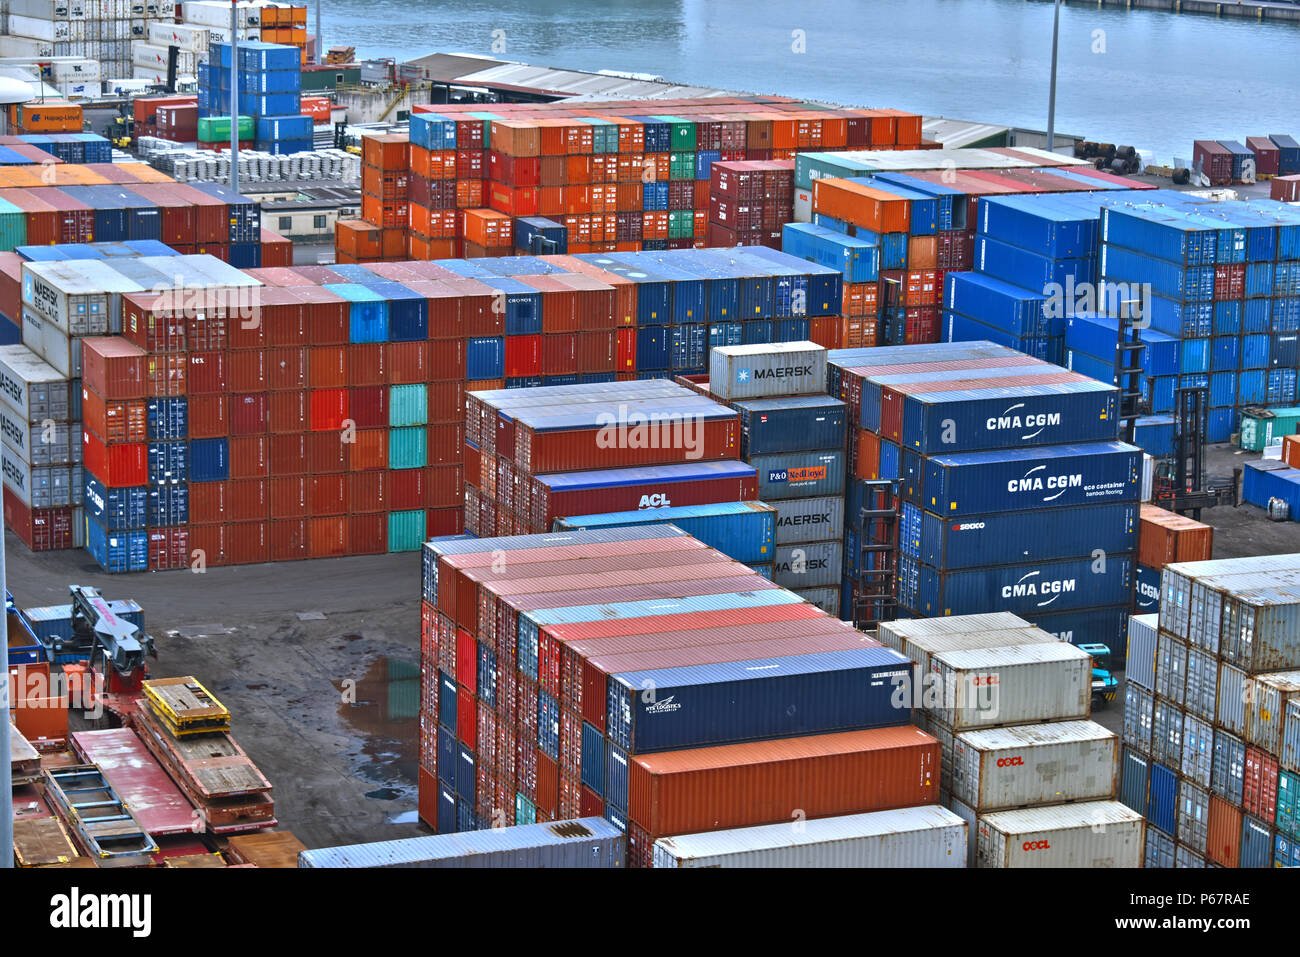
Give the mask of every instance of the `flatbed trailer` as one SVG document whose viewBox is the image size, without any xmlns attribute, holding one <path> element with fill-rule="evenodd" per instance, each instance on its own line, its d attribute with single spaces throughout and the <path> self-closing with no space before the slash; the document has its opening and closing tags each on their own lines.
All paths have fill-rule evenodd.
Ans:
<svg viewBox="0 0 1300 957">
<path fill-rule="evenodd" d="M 140 701 L 131 720 L 141 740 L 204 817 L 208 830 L 215 834 L 228 834 L 259 830 L 275 826 L 274 803 L 270 795 L 271 785 L 233 739 L 225 732 L 213 732 L 176 738 L 161 725 L 147 702 Z"/>
<path fill-rule="evenodd" d="M 75 765 L 45 772 L 46 792 L 51 806 L 69 829 L 85 855 L 98 860 L 101 866 L 146 866 L 150 863 L 150 855 L 157 851 L 157 845 L 106 779 L 98 767 L 91 765 Z"/>
<path fill-rule="evenodd" d="M 155 839 L 163 836 L 203 832 L 203 824 L 193 805 L 176 785 L 130 727 L 74 732 L 71 736 L 72 749 L 85 763 L 97 765 L 105 778 L 131 810 L 146 832 Z"/>
</svg>

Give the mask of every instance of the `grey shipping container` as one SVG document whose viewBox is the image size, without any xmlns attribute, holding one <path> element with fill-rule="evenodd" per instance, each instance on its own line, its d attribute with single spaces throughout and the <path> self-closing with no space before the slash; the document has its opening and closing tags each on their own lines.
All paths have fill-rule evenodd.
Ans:
<svg viewBox="0 0 1300 957">
<path fill-rule="evenodd" d="M 793 589 L 831 586 L 840 582 L 842 574 L 842 560 L 843 546 L 841 541 L 829 541 L 778 546 L 775 551 L 773 579 L 777 585 Z"/>
<path fill-rule="evenodd" d="M 299 855 L 299 868 L 444 867 L 509 868 L 617 868 L 625 865 L 626 835 L 603 818 L 592 818 L 419 837 L 408 839 L 302 851 Z"/>
<path fill-rule="evenodd" d="M 1143 867 L 1148 868 L 1172 869 L 1175 865 L 1175 843 L 1173 837 L 1165 834 L 1156 828 L 1148 826 L 1146 831 Z"/>
<path fill-rule="evenodd" d="M 1128 683 L 1135 683 L 1150 691 L 1155 691 L 1156 659 L 1158 640 L 1158 615 L 1132 615 L 1129 620 L 1127 657 L 1125 679 Z"/>
<path fill-rule="evenodd" d="M 1194 850 L 1203 856 L 1206 850 L 1209 814 L 1209 796 L 1208 791 L 1186 780 L 1182 780 L 1179 786 L 1177 822 L 1177 838 L 1180 843 Z"/>
<path fill-rule="evenodd" d="M 931 656 L 939 652 L 1050 643 L 1058 640 L 1048 633 L 1036 627 L 1027 625 L 1021 628 L 995 629 L 967 634 L 955 633 L 940 633 L 899 640 L 882 624 L 880 631 L 882 643 L 894 647 L 917 664 L 919 675 L 929 674 L 932 670 Z"/>
<path fill-rule="evenodd" d="M 27 422 L 6 406 L 0 406 L 0 439 L 23 460 L 35 466 L 67 465 L 80 460 L 81 445 L 80 426 L 51 420 L 45 424 Z M 76 435 L 75 443 L 69 439 L 71 435 Z M 74 448 L 77 454 L 74 458 Z"/>
<path fill-rule="evenodd" d="M 1295 771 L 1300 771 L 1300 701 L 1292 699 L 1287 705 L 1283 729 L 1282 746 L 1279 760 L 1282 767 Z"/>
<path fill-rule="evenodd" d="M 1240 806 L 1242 802 L 1244 781 L 1245 745 L 1241 739 L 1222 729 L 1215 729 L 1214 748 L 1211 782 L 1211 792 L 1223 797 L 1231 803 Z"/>
<path fill-rule="evenodd" d="M 822 587 L 791 589 L 805 601 L 816 606 L 828 614 L 838 617 L 840 613 L 841 597 L 841 589 L 839 585 Z"/>
<path fill-rule="evenodd" d="M 1300 672 L 1292 671 L 1275 674 L 1263 675 L 1247 679 L 1246 696 L 1246 721 L 1245 740 L 1272 755 L 1281 756 L 1285 721 L 1289 703 L 1300 700 Z"/>
<path fill-rule="evenodd" d="M 1224 662 L 1219 665 L 1219 689 L 1216 716 L 1217 724 L 1238 737 L 1244 737 L 1246 729 L 1246 710 L 1247 676 L 1242 670 Z"/>
<path fill-rule="evenodd" d="M 1136 685 L 1128 684 L 1125 688 L 1125 706 L 1122 730 L 1122 739 L 1125 744 L 1139 749 L 1145 754 L 1150 754 L 1153 729 L 1154 694 Z"/>
<path fill-rule="evenodd" d="M 934 805 L 834 817 L 789 824 L 778 824 L 678 836 L 657 840 L 653 851 L 654 868 L 746 867 L 833 867 L 876 868 L 910 867 L 925 868 L 965 867 L 967 855 L 968 825 L 950 810 Z"/>
<path fill-rule="evenodd" d="M 0 346 L 0 401 L 25 422 L 39 422 L 48 419 L 64 423 L 70 419 L 70 387 L 68 379 L 23 344 Z"/>
<path fill-rule="evenodd" d="M 1184 718 L 1181 771 L 1183 776 L 1203 788 L 1209 788 L 1211 780 L 1213 761 L 1213 727 L 1211 722 L 1189 713 Z"/>
<path fill-rule="evenodd" d="M 780 396 L 821 395 L 826 393 L 826 350 L 811 341 L 740 346 L 725 346 L 712 349 L 710 353 L 710 390 L 718 397 L 726 400 Z"/>
<path fill-rule="evenodd" d="M 1233 663 L 1249 674 L 1300 668 L 1300 582 L 1287 584 L 1276 581 L 1267 581 L 1251 591 L 1235 591 L 1223 599 L 1220 653 L 1225 661 Z"/>
<path fill-rule="evenodd" d="M 1202 648 L 1190 647 L 1188 653 L 1185 689 L 1183 703 L 1188 713 L 1212 722 L 1216 718 L 1219 669 L 1218 658 L 1212 653 Z"/>
<path fill-rule="evenodd" d="M 938 653 L 932 656 L 932 681 L 937 677 L 938 706 L 927 708 L 930 714 L 956 731 L 1050 720 L 1083 719 L 1089 717 L 1091 700 L 1091 657 L 1073 646 L 1058 642 Z"/>
<path fill-rule="evenodd" d="M 1274 831 L 1268 824 L 1246 814 L 1243 819 L 1239 868 L 1268 868 L 1272 866 L 1274 853 Z"/>
<path fill-rule="evenodd" d="M 777 546 L 814 541 L 842 540 L 844 536 L 844 499 L 841 495 L 804 498 L 791 498 L 778 500 L 770 504 L 777 510 L 775 540 Z"/>
<path fill-rule="evenodd" d="M 1182 701 L 1184 696 L 1188 646 L 1185 641 L 1166 633 L 1159 636 L 1157 648 L 1156 676 L 1154 689 L 1157 694 L 1174 701 Z"/>
<path fill-rule="evenodd" d="M 1009 612 L 996 612 L 931 619 L 903 619 L 881 623 L 878 628 L 880 640 L 894 647 L 890 639 L 919 638 L 935 635 L 976 633 L 989 630 L 1001 630 L 1033 627 L 1029 622 Z"/>
<path fill-rule="evenodd" d="M 1116 735 L 1092 721 L 1075 721 L 964 732 L 953 737 L 952 795 L 982 813 L 992 810 L 1084 800 L 1111 800 L 1115 798 L 1119 743 Z"/>
<path fill-rule="evenodd" d="M 1183 755 L 1182 742 L 1184 712 L 1176 703 L 1156 696 L 1153 710 L 1151 755 L 1155 761 L 1177 769 L 1181 764 Z"/>
<path fill-rule="evenodd" d="M 748 462 L 758 472 L 759 499 L 770 504 L 782 499 L 843 496 L 845 473 L 844 453 L 837 452 L 801 452 L 754 456 Z"/>
<path fill-rule="evenodd" d="M 1205 868 L 1206 864 L 1202 853 L 1198 853 L 1194 848 L 1179 843 L 1176 850 L 1176 868 Z"/>
<path fill-rule="evenodd" d="M 976 839 L 976 866 L 1006 868 L 1138 868 L 1142 864 L 1144 823 L 1143 817 L 1119 802 L 1083 802 L 1074 804 L 996 812 L 979 817 Z"/>
<path fill-rule="evenodd" d="M 1123 751 L 1120 773 L 1119 800 L 1139 813 L 1145 814 L 1150 774 L 1150 759 L 1145 755 L 1131 748 L 1125 747 Z"/>
</svg>

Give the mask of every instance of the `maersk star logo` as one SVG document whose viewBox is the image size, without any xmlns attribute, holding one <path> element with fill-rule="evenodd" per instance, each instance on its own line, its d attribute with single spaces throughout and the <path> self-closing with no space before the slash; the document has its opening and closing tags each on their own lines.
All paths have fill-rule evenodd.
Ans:
<svg viewBox="0 0 1300 957">
<path fill-rule="evenodd" d="M 737 381 L 740 383 L 748 382 L 750 377 L 750 369 L 740 369 L 737 373 Z"/>
</svg>

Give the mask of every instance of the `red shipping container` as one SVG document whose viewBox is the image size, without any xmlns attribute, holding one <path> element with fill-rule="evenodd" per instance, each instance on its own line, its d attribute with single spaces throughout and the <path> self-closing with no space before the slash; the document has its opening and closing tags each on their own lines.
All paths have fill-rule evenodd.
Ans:
<svg viewBox="0 0 1300 957">
<path fill-rule="evenodd" d="M 291 293 L 303 303 L 306 343 L 311 346 L 338 345 L 346 344 L 349 339 L 349 301 L 327 289 L 312 284 L 289 287 Z"/>
<path fill-rule="evenodd" d="M 460 463 L 464 445 L 464 435 L 463 426 L 458 424 L 441 424 L 427 427 L 427 466 L 452 465 Z"/>
<path fill-rule="evenodd" d="M 293 433 L 307 431 L 309 427 L 308 394 L 306 390 L 273 392 L 266 395 L 268 409 L 267 425 L 271 433 Z"/>
<path fill-rule="evenodd" d="M 579 370 L 577 351 L 577 336 L 571 332 L 566 334 L 549 334 L 541 337 L 542 351 L 540 370 L 541 375 L 557 375 L 576 374 Z M 510 347 L 512 340 L 524 337 L 507 337 L 507 375 L 526 374 L 512 372 L 510 365 Z"/>
<path fill-rule="evenodd" d="M 230 479 L 266 477 L 269 473 L 269 443 L 266 435 L 231 437 L 229 445 Z"/>
<path fill-rule="evenodd" d="M 349 554 L 381 554 L 387 552 L 387 516 L 384 512 L 373 514 L 353 514 L 348 518 L 349 536 Z"/>
<path fill-rule="evenodd" d="M 200 244 L 209 244 L 218 245 L 228 243 L 230 234 L 230 218 L 228 206 L 224 201 L 183 184 L 174 184 L 171 191 L 176 196 L 191 203 L 195 207 L 195 223 L 194 242 Z"/>
<path fill-rule="evenodd" d="M 82 387 L 82 420 L 84 428 L 99 436 L 107 445 L 125 442 L 143 442 L 147 440 L 147 415 L 145 402 L 141 400 L 107 401 L 87 388 Z"/>
<path fill-rule="evenodd" d="M 462 687 L 457 689 L 456 701 L 458 738 L 471 752 L 475 751 L 477 746 L 477 702 L 472 692 Z M 462 766 L 457 769 L 457 773 L 476 773 L 476 769 L 467 769 Z"/>
<path fill-rule="evenodd" d="M 125 487 L 145 485 L 148 481 L 147 458 L 147 445 L 142 443 L 131 443 L 106 446 L 102 440 L 91 432 L 82 431 L 84 468 L 109 487 Z"/>
<path fill-rule="evenodd" d="M 426 382 L 429 374 L 429 360 L 430 344 L 426 341 L 414 342 L 391 342 L 387 344 L 386 355 L 388 379 L 393 384 L 414 384 Z"/>
<path fill-rule="evenodd" d="M 348 347 L 347 369 L 348 375 L 348 385 L 355 386 L 387 385 L 386 356 L 386 343 L 373 344 L 353 344 Z"/>
<path fill-rule="evenodd" d="M 307 473 L 312 474 L 328 474 L 348 471 L 348 445 L 342 441 L 342 434 L 336 431 L 306 433 L 304 437 L 307 454 Z M 291 471 L 285 474 L 295 474 Z"/>
<path fill-rule="evenodd" d="M 235 522 L 228 526 L 228 559 L 231 564 L 249 564 L 269 561 L 270 551 L 270 539 L 267 521 Z"/>
<path fill-rule="evenodd" d="M 425 507 L 427 494 L 426 489 L 426 469 L 404 469 L 383 473 L 374 473 L 387 476 L 386 490 L 387 494 L 386 507 L 396 511 L 402 511 Z"/>
<path fill-rule="evenodd" d="M 217 394 L 224 393 L 231 389 L 238 391 L 257 391 L 261 386 L 253 384 L 244 384 L 245 380 L 232 375 L 228 384 L 227 376 L 226 352 L 213 351 L 189 353 L 186 373 L 188 394 Z M 260 353 L 234 353 L 233 355 L 252 355 L 260 357 Z"/>
<path fill-rule="evenodd" d="M 191 563 L 213 566 L 224 565 L 230 563 L 229 526 L 224 524 L 196 525 L 192 523 L 190 529 Z"/>
<path fill-rule="evenodd" d="M 313 389 L 310 394 L 310 424 L 312 432 L 337 432 L 343 428 L 343 423 L 348 417 L 348 389 Z"/>
<path fill-rule="evenodd" d="M 1217 795 L 1211 795 L 1209 808 L 1206 859 L 1227 868 L 1235 868 L 1239 865 L 1243 824 L 1243 810 Z"/>
<path fill-rule="evenodd" d="M 278 519 L 270 521 L 270 552 L 272 561 L 300 560 L 308 557 L 307 540 L 307 522 L 302 519 Z"/>
<path fill-rule="evenodd" d="M 231 392 L 262 392 L 266 390 L 266 363 L 264 350 L 236 350 L 229 353 L 227 389 Z M 204 356 L 223 355 L 226 353 L 205 353 Z M 212 388 L 204 391 L 217 391 Z"/>
<path fill-rule="evenodd" d="M 269 479 L 269 515 L 276 519 L 297 518 L 306 517 L 309 513 L 309 480 L 302 476 L 277 476 Z"/>
<path fill-rule="evenodd" d="M 4 523 L 33 551 L 63 550 L 73 548 L 73 509 L 69 507 L 45 509 L 32 509 L 24 504 L 6 484 L 2 491 Z"/>
<path fill-rule="evenodd" d="M 554 473 L 587 469 L 667 464 L 686 461 L 688 453 L 694 461 L 736 459 L 739 448 L 739 423 L 735 416 L 708 418 L 696 426 L 698 441 L 693 449 L 687 449 L 681 441 L 676 442 L 677 448 L 630 448 L 601 448 L 597 437 L 603 434 L 598 426 L 557 431 L 536 432 L 516 420 L 516 465 L 530 474 Z"/>
<path fill-rule="evenodd" d="M 388 428 L 377 428 L 375 429 L 358 429 L 348 449 L 349 466 L 352 471 L 383 469 L 388 468 Z"/>
<path fill-rule="evenodd" d="M 223 437 L 229 434 L 228 396 L 221 394 L 211 395 L 192 395 L 187 398 L 187 403 L 189 438 L 210 438 Z"/>
<path fill-rule="evenodd" d="M 538 335 L 505 336 L 505 376 L 510 377 L 522 377 L 542 375 L 542 337 Z"/>
<path fill-rule="evenodd" d="M 191 525 L 220 523 L 228 521 L 228 483 L 224 481 L 218 482 L 191 482 L 189 486 L 190 510 L 189 516 Z"/>
<path fill-rule="evenodd" d="M 149 543 L 149 554 L 148 565 L 150 570 L 168 570 L 188 568 L 190 561 L 190 535 L 188 527 L 151 528 L 148 533 Z"/>
<path fill-rule="evenodd" d="M 549 815 L 552 820 L 557 811 L 559 792 L 559 771 L 557 763 L 540 750 L 536 750 L 536 779 L 534 800 L 538 813 L 538 820 L 544 814 Z"/>
<path fill-rule="evenodd" d="M 141 183 L 131 185 L 130 191 L 159 207 L 161 222 L 161 241 L 169 245 L 188 245 L 196 242 L 197 219 L 195 206 L 185 198 L 177 194 L 170 183 Z M 189 117 L 196 117 L 196 109 L 188 109 Z M 180 132 L 185 133 L 190 131 L 183 128 Z"/>
<path fill-rule="evenodd" d="M 428 419 L 429 424 L 463 423 L 465 419 L 465 386 L 463 381 L 447 381 L 427 383 Z"/>
<path fill-rule="evenodd" d="M 309 481 L 309 511 L 312 516 L 322 516 L 347 514 L 347 475 L 342 473 L 335 474 L 317 475 L 312 476 Z"/>
<path fill-rule="evenodd" d="M 178 396 L 187 394 L 187 384 L 189 360 L 185 354 L 145 355 L 143 362 L 146 394 L 150 396 Z"/>
<path fill-rule="evenodd" d="M 307 349 L 303 347 L 280 347 L 265 349 L 266 387 L 273 391 L 299 390 L 308 387 Z"/>
<path fill-rule="evenodd" d="M 242 436 L 264 434 L 267 430 L 267 420 L 268 406 L 266 393 L 246 393 L 229 396 L 230 424 L 230 436 Z"/>
<path fill-rule="evenodd" d="M 386 495 L 389 474 L 398 474 L 380 470 L 356 471 L 347 474 L 347 510 L 349 514 L 365 514 L 388 511 Z"/>
<path fill-rule="evenodd" d="M 120 337 L 88 337 L 81 339 L 83 385 L 106 399 L 121 400 L 146 397 L 144 374 L 144 352 L 136 345 Z"/>
<path fill-rule="evenodd" d="M 313 558 L 337 557 L 347 554 L 347 516 L 331 516 L 329 517 L 314 517 L 308 520 L 308 557 Z"/>
<path fill-rule="evenodd" d="M 245 522 L 265 520 L 269 514 L 270 500 L 268 480 L 263 478 L 229 480 L 226 484 L 226 520 L 232 522 Z"/>
<path fill-rule="evenodd" d="M 183 309 L 178 316 L 169 306 L 173 297 L 148 292 L 135 294 L 123 294 L 121 298 L 122 335 L 148 353 L 158 354 L 184 352 L 186 348 L 186 322 Z M 161 300 L 162 308 L 158 307 Z"/>
<path fill-rule="evenodd" d="M 1269 823 L 1273 822 L 1277 814 L 1278 780 L 1279 765 L 1276 757 L 1255 746 L 1247 746 L 1244 769 L 1243 798 L 1242 804 L 1244 812 Z"/>
<path fill-rule="evenodd" d="M 426 489 L 427 493 L 426 506 L 435 509 L 457 507 L 461 505 L 464 493 L 463 470 L 462 466 L 441 466 L 427 469 Z"/>
<path fill-rule="evenodd" d="M 349 388 L 346 406 L 346 416 L 351 419 L 357 429 L 387 428 L 389 419 L 388 404 L 389 393 L 387 387 L 379 386 Z"/>
<path fill-rule="evenodd" d="M 428 373 L 430 381 L 456 381 L 463 382 L 467 373 L 467 347 L 465 338 L 456 340 L 439 340 L 429 350 Z"/>
<path fill-rule="evenodd" d="M 288 475 L 302 475 L 308 472 L 308 434 L 295 434 L 273 435 L 269 436 L 269 471 L 271 475 L 279 476 Z"/>
</svg>

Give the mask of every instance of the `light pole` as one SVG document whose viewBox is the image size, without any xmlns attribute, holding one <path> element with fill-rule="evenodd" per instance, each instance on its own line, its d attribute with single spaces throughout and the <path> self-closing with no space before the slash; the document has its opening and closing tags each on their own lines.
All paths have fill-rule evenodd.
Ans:
<svg viewBox="0 0 1300 957">
<path fill-rule="evenodd" d="M 1047 130 L 1047 148 L 1048 152 L 1054 152 L 1054 123 L 1058 50 L 1059 24 L 1061 0 L 1055 0 L 1052 44 L 1048 123 Z"/>
<path fill-rule="evenodd" d="M 233 192 L 238 193 L 239 189 L 238 160 L 239 125 L 238 94 L 239 85 L 238 42 L 238 0 L 231 0 L 231 40 L 230 44 L 231 66 L 231 140 L 230 185 Z"/>
<path fill-rule="evenodd" d="M 0 716 L 3 720 L 4 727 L 0 729 L 0 868 L 13 868 L 13 819 L 12 786 L 10 711 L 10 687 L 7 654 L 0 672 Z M 5 543 L 2 529 L 0 529 L 0 595 L 6 592 L 5 568 Z M 6 607 L 4 614 L 7 635 L 8 612 Z"/>
</svg>

